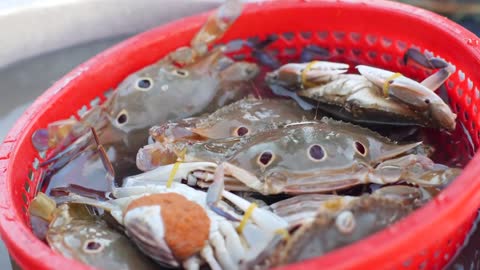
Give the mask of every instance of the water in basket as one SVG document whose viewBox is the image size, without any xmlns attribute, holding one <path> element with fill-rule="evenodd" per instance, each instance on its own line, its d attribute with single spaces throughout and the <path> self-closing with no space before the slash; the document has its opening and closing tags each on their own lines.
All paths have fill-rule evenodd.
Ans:
<svg viewBox="0 0 480 270">
<path fill-rule="evenodd" d="M 477 71 L 477 66 L 480 61 L 479 41 L 476 36 L 450 21 L 429 12 L 408 6 L 385 1 L 275 1 L 258 4 L 249 4 L 237 22 L 220 42 L 235 40 L 263 39 L 273 34 L 279 39 L 268 48 L 283 57 L 297 57 L 305 46 L 314 45 L 327 49 L 337 56 L 331 61 L 345 61 L 351 64 L 360 63 L 398 71 L 419 80 L 427 76 L 423 71 L 406 68 L 402 61 L 405 50 L 411 47 L 429 51 L 455 65 L 456 73 L 451 76 L 446 85 L 452 108 L 469 134 L 474 146 L 478 147 L 480 140 L 478 109 L 480 94 L 480 76 Z M 10 132 L 0 150 L 0 232 L 13 258 L 25 269 L 59 269 L 66 264 L 72 269 L 89 269 L 86 266 L 58 255 L 33 236 L 27 223 L 26 209 L 36 190 L 41 171 L 36 170 L 43 157 L 33 149 L 30 139 L 33 132 L 53 121 L 70 117 L 96 99 L 105 100 L 105 92 L 114 87 L 129 74 L 157 60 L 170 51 L 187 43 L 205 20 L 206 15 L 200 15 L 157 28 L 128 40 L 97 56 L 74 70 L 53 86 L 30 107 Z M 417 269 L 442 268 L 462 244 L 471 226 L 480 203 L 480 182 L 476 177 L 480 172 L 480 157 L 475 156 L 468 164 L 463 173 L 454 183 L 427 205 L 393 226 L 364 240 L 321 257 L 290 266 L 290 268 L 318 268 L 325 267 L 342 269 L 353 268 Z M 466 157 L 471 151 L 465 143 L 459 145 L 443 141 L 445 154 Z M 250 52 L 246 48 L 236 52 L 237 57 L 247 57 Z"/>
</svg>

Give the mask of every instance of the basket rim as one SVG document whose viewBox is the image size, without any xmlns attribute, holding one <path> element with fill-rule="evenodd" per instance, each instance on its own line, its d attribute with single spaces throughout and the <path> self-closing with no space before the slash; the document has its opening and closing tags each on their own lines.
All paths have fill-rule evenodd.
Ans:
<svg viewBox="0 0 480 270">
<path fill-rule="evenodd" d="M 293 269 L 327 267 L 334 269 L 350 269 L 370 266 L 374 264 L 387 268 L 391 258 L 400 257 L 406 260 L 408 254 L 398 254 L 399 247 L 408 251 L 414 242 L 416 249 L 421 248 L 434 241 L 437 233 L 453 232 L 470 217 L 475 215 L 480 204 L 480 181 L 472 181 L 480 172 L 480 158 L 480 154 L 476 153 L 457 179 L 428 204 L 390 227 L 353 244 L 336 250 L 321 257 L 308 260 L 284 267 L 284 269 Z M 21 267 L 33 266 L 37 269 L 57 269 L 66 265 L 78 269 L 94 269 L 79 262 L 64 257 L 54 252 L 33 235 L 32 231 L 22 222 L 20 214 L 13 206 L 13 197 L 21 194 L 14 194 L 9 180 L 12 176 L 14 162 L 8 161 L 18 159 L 20 144 L 30 140 L 23 131 L 32 129 L 37 116 L 47 111 L 62 89 L 91 67 L 98 65 L 106 58 L 121 50 L 126 50 L 141 40 L 156 35 L 166 35 L 173 30 L 178 31 L 179 27 L 186 31 L 200 26 L 211 11 L 205 13 L 178 20 L 137 35 L 103 52 L 77 67 L 58 81 L 38 98 L 32 104 L 11 129 L 0 147 L 0 193 L 7 196 L 0 196 L 0 233 L 11 255 Z M 295 6 L 316 7 L 320 5 L 335 5 L 339 7 L 351 6 L 366 7 L 398 13 L 439 26 L 445 35 L 449 35 L 462 40 L 466 39 L 479 40 L 474 34 L 455 23 L 435 13 L 408 5 L 384 0 L 330 0 L 314 1 L 292 0 L 277 0 L 265 2 L 245 4 L 244 13 L 255 13 L 267 8 L 271 10 L 287 9 Z M 480 63 L 480 54 L 479 43 L 474 46 L 466 46 L 474 62 Z M 431 226 L 445 220 L 440 228 Z M 401 237 L 394 237 L 399 232 L 403 232 Z M 369 251 L 367 256 L 358 251 Z M 48 258 L 47 263 L 44 258 Z"/>
</svg>

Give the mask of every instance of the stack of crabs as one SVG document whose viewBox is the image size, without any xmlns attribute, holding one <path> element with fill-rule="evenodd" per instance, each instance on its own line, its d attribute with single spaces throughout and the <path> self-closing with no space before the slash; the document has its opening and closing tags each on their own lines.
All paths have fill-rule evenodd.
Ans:
<svg viewBox="0 0 480 270">
<path fill-rule="evenodd" d="M 419 141 L 400 142 L 373 131 L 371 127 L 389 125 L 427 127 L 447 132 L 456 129 L 456 116 L 434 91 L 441 86 L 455 69 L 449 63 L 413 49 L 406 51 L 409 58 L 438 71 L 420 83 L 400 74 L 364 65 L 355 66 L 359 74 L 349 73 L 349 64 L 315 61 L 285 64 L 261 77 L 274 93 L 292 98 L 255 96 L 255 80 L 261 75 L 261 66 L 250 62 L 234 60 L 226 55 L 224 46 L 211 47 L 241 14 L 242 6 L 239 0 L 229 0 L 210 16 L 188 46 L 177 49 L 156 63 L 128 76 L 105 103 L 91 109 L 79 120 L 69 119 L 57 121 L 33 133 L 32 142 L 38 151 L 48 151 L 49 157 L 41 165 L 45 182 L 72 164 L 85 167 L 79 178 L 88 177 L 88 165 L 101 162 L 105 176 L 94 180 L 106 183 L 107 191 L 71 183 L 55 187 L 46 192 L 43 184 L 29 208 L 34 231 L 56 251 L 66 256 L 103 269 L 154 269 L 160 267 L 195 269 L 205 266 L 215 269 L 266 268 L 283 265 L 318 256 L 361 239 L 392 224 L 426 203 L 459 175 L 460 169 L 437 164 L 430 159 L 432 148 Z M 79 163 L 85 153 L 89 153 L 89 163 Z M 365 186 L 356 195 L 348 192 Z M 257 46 L 260 65 L 263 59 Z"/>
</svg>

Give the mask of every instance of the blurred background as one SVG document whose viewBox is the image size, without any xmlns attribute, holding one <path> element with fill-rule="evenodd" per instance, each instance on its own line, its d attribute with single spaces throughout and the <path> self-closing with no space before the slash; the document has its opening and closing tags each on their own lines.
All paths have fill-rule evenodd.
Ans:
<svg viewBox="0 0 480 270">
<path fill-rule="evenodd" d="M 74 67 L 107 48 L 134 34 L 175 19 L 215 8 L 221 0 L 66 0 L 0 0 L 0 34 L 2 32 L 0 56 L 0 82 L 0 140 L 1 142 L 11 126 L 36 97 Z M 480 0 L 401 0 L 403 2 L 423 7 L 444 15 L 459 23 L 476 34 L 480 35 Z M 480 269 L 480 229 L 473 230 L 468 244 L 450 265 L 449 269 Z M 18 269 L 12 264 L 0 239 L 0 270 Z"/>
</svg>

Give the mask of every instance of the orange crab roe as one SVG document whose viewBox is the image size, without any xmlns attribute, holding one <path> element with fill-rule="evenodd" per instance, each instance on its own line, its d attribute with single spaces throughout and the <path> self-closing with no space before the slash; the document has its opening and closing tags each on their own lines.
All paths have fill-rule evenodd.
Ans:
<svg viewBox="0 0 480 270">
<path fill-rule="evenodd" d="M 204 209 L 196 203 L 187 199 L 183 196 L 175 193 L 163 193 L 161 194 L 154 194 L 145 196 L 135 200 L 127 206 L 125 213 L 135 208 L 146 206 L 159 205 L 161 208 L 161 215 L 165 229 L 165 239 L 173 254 L 179 260 L 184 260 L 199 252 L 205 245 L 209 237 L 210 221 Z"/>
</svg>

